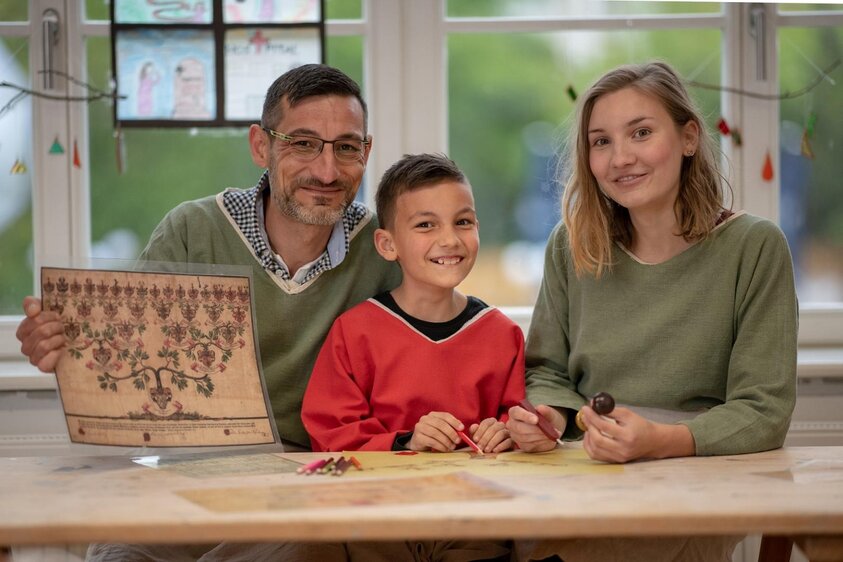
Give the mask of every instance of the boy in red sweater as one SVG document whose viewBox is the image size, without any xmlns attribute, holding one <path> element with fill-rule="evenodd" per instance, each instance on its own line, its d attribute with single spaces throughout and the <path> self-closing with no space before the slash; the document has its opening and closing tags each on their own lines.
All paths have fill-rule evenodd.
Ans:
<svg viewBox="0 0 843 562">
<path fill-rule="evenodd" d="M 405 156 L 384 173 L 376 197 L 377 213 L 383 227 L 375 232 L 375 247 L 385 259 L 398 262 L 404 275 L 401 285 L 355 306 L 337 318 L 322 348 L 304 396 L 302 418 L 315 451 L 380 450 L 450 451 L 463 445 L 458 432 L 466 432 L 484 452 L 499 452 L 511 448 L 512 442 L 505 427 L 507 410 L 525 396 L 523 335 L 520 328 L 498 310 L 454 289 L 469 274 L 477 256 L 479 242 L 478 225 L 471 188 L 462 171 L 444 155 L 421 154 Z"/>
</svg>

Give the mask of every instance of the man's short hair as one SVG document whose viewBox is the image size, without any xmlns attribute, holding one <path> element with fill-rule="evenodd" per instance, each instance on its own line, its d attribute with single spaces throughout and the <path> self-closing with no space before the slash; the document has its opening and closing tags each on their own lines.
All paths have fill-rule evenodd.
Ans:
<svg viewBox="0 0 843 562">
<path fill-rule="evenodd" d="M 286 72 L 276 79 L 268 89 L 266 94 L 261 119 L 261 126 L 273 129 L 281 120 L 283 116 L 283 110 L 282 101 L 286 98 L 289 107 L 293 107 L 308 97 L 325 95 L 352 96 L 356 98 L 362 107 L 364 118 L 364 135 L 367 129 L 367 106 L 362 97 L 359 85 L 351 78 L 341 71 L 331 66 L 320 64 L 306 64 L 294 68 Z"/>
<path fill-rule="evenodd" d="M 424 154 L 405 155 L 386 171 L 380 181 L 375 198 L 376 202 L 376 211 L 382 228 L 391 229 L 394 225 L 396 201 L 401 194 L 419 189 L 437 183 L 448 180 L 469 185 L 466 176 L 452 160 L 443 154 L 422 153 Z"/>
</svg>

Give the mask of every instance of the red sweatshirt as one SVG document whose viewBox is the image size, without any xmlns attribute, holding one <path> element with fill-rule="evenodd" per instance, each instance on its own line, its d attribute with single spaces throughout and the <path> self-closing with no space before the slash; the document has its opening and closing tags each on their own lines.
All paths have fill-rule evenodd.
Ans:
<svg viewBox="0 0 843 562">
<path fill-rule="evenodd" d="M 397 435 L 412 432 L 420 417 L 434 411 L 449 412 L 463 422 L 466 428 L 490 416 L 505 421 L 506 411 L 525 396 L 524 361 L 524 339 L 520 328 L 497 309 L 490 307 L 482 310 L 453 335 L 441 341 L 432 341 L 409 325 L 405 320 L 373 299 L 369 299 L 344 313 L 335 321 L 319 354 L 303 399 L 302 420 L 310 436 L 314 451 L 371 450 L 390 450 Z"/>
</svg>

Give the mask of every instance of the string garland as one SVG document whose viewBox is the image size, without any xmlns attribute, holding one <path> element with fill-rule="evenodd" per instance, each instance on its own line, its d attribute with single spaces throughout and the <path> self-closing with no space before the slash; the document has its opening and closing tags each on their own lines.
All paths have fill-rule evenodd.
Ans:
<svg viewBox="0 0 843 562">
<path fill-rule="evenodd" d="M 811 82 L 801 89 L 791 92 L 786 92 L 778 94 L 764 94 L 726 86 L 718 85 L 713 85 L 690 80 L 685 82 L 690 86 L 706 89 L 732 93 L 752 98 L 766 100 L 784 100 L 797 98 L 808 93 L 819 85 L 825 79 L 830 79 L 829 74 L 840 65 L 841 60 L 837 59 L 825 69 L 820 71 L 820 74 Z"/>
<path fill-rule="evenodd" d="M 118 94 L 115 89 L 107 91 L 77 79 L 63 72 L 55 70 L 40 70 L 37 74 L 51 74 L 66 79 L 70 82 L 86 89 L 90 93 L 86 95 L 72 96 L 51 94 L 38 91 L 5 81 L 0 81 L 0 87 L 15 89 L 18 93 L 14 96 L 0 108 L 0 118 L 10 111 L 20 101 L 28 95 L 40 98 L 59 101 L 80 102 L 90 102 L 105 99 L 115 100 L 126 99 L 128 96 Z"/>
</svg>

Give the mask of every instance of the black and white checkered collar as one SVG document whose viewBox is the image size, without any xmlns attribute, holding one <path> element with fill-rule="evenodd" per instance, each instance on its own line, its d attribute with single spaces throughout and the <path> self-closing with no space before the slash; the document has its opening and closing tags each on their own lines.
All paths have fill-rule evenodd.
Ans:
<svg viewBox="0 0 843 562">
<path fill-rule="evenodd" d="M 266 241 L 266 233 L 262 231 L 262 222 L 258 216 L 258 198 L 263 196 L 264 191 L 269 189 L 268 172 L 265 171 L 256 185 L 249 189 L 230 188 L 223 192 L 222 200 L 225 211 L 249 244 L 256 258 L 266 270 L 286 281 L 291 280 L 291 274 L 284 265 L 278 260 Z M 372 213 L 364 204 L 354 201 L 346 210 L 342 218 L 345 247 L 347 253 L 355 228 Z M 339 264 L 332 264 L 327 249 L 311 266 L 302 283 L 307 283 L 323 272 L 329 270 Z"/>
</svg>

